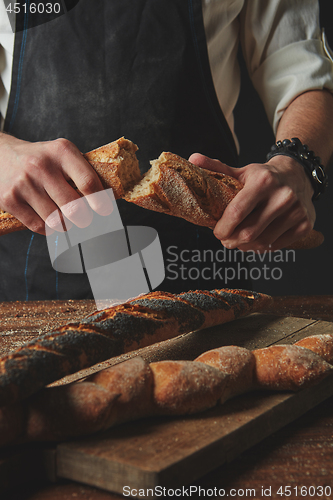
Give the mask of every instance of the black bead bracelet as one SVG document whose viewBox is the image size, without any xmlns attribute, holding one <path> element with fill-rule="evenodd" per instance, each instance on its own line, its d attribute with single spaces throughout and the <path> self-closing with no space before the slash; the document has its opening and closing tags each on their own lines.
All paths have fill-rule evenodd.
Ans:
<svg viewBox="0 0 333 500">
<path fill-rule="evenodd" d="M 314 190 L 313 200 L 317 200 L 324 191 L 328 184 L 328 177 L 321 162 L 320 158 L 314 155 L 313 151 L 310 151 L 307 145 L 303 145 L 298 138 L 292 138 L 291 140 L 287 139 L 278 142 L 272 146 L 270 151 L 267 155 L 266 159 L 269 160 L 273 157 L 278 155 L 282 155 L 290 157 L 294 159 L 303 166 L 305 172 L 309 178 Z"/>
</svg>

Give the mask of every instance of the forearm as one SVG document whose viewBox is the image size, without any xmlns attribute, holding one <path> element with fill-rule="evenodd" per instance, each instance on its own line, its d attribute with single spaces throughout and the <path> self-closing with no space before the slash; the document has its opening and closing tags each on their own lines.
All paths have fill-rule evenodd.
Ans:
<svg viewBox="0 0 333 500">
<path fill-rule="evenodd" d="M 276 140 L 290 139 L 297 136 L 303 144 L 307 144 L 310 150 L 320 157 L 325 168 L 333 160 L 333 95 L 329 92 L 325 90 L 313 90 L 300 95 L 288 106 L 281 119 L 278 126 Z"/>
</svg>

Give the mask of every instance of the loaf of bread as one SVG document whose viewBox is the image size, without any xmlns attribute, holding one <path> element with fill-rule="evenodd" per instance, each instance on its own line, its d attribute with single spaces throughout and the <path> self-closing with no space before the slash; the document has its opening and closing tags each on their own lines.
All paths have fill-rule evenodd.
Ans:
<svg viewBox="0 0 333 500">
<path fill-rule="evenodd" d="M 117 140 L 83 155 L 98 174 L 105 188 L 112 188 L 116 199 L 122 198 L 143 208 L 182 218 L 194 224 L 208 227 L 213 229 L 229 203 L 244 186 L 236 179 L 224 174 L 203 169 L 170 152 L 163 152 L 158 159 L 151 161 L 152 167 L 142 178 L 139 168 L 138 161 L 136 156 L 137 146 L 123 137 Z M 321 245 L 324 239 L 322 233 L 312 230 L 309 234 L 287 247 L 293 249 L 313 248 Z M 9 214 L 0 210 L 0 235 L 26 228 L 23 224 Z"/>
<path fill-rule="evenodd" d="M 137 147 L 133 142 L 122 137 L 115 141 L 100 147 L 83 155 L 86 160 L 90 163 L 98 175 L 105 189 L 112 188 L 116 200 L 117 199 L 124 197 L 125 193 L 132 189 L 141 179 L 141 175 L 138 160 L 136 155 Z M 13 216 L 7 212 L 0 209 L 0 235 L 2 235 L 17 231 L 26 229 L 26 226 Z"/>
<path fill-rule="evenodd" d="M 194 224 L 214 228 L 229 203 L 244 186 L 236 179 L 224 174 L 203 169 L 176 155 L 169 152 L 163 152 L 158 159 L 151 161 L 151 168 L 142 178 L 140 182 L 134 186 L 133 190 L 125 194 L 125 200 L 150 210 L 156 211 L 183 218 Z M 307 249 L 316 247 L 322 244 L 324 240 L 322 233 L 312 230 L 309 234 L 289 246 L 290 249 Z"/>
<path fill-rule="evenodd" d="M 192 331 L 223 323 L 259 310 L 263 310 L 271 303 L 271 298 L 264 294 L 239 290 L 222 290 L 186 292 L 178 295 L 162 292 L 154 292 L 141 296 L 126 303 L 93 313 L 80 322 L 70 323 L 35 339 L 0 359 L 0 407 L 16 400 L 27 397 L 48 384 L 65 376 L 114 356 L 124 353 Z"/>
<path fill-rule="evenodd" d="M 136 204 L 144 208 L 165 213 L 183 218 L 197 225 L 213 228 L 221 217 L 226 207 L 234 197 L 242 188 L 242 184 L 232 177 L 203 169 L 176 155 L 169 152 L 163 152 L 158 159 L 151 162 L 152 166 L 139 183 L 130 192 L 125 195 L 125 200 Z"/>
<path fill-rule="evenodd" d="M 204 411 L 240 394 L 253 390 L 287 390 L 298 391 L 306 387 L 312 386 L 333 372 L 333 367 L 317 354 L 309 349 L 295 345 L 277 345 L 252 351 L 236 346 L 225 346 L 205 352 L 193 361 L 161 361 L 148 364 L 139 356 L 96 373 L 81 381 L 65 385 L 46 388 L 27 399 L 0 408 L 0 446 L 14 443 L 32 441 L 58 441 L 102 431 L 121 423 L 149 416 L 168 415 L 186 415 Z M 320 342 L 325 342 L 325 336 L 318 336 Z M 313 338 L 308 344 L 314 345 Z"/>
</svg>

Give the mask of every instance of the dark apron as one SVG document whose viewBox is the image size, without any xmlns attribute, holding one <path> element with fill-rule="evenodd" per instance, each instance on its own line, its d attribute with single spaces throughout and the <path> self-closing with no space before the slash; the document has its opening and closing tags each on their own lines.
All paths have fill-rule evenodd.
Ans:
<svg viewBox="0 0 333 500">
<path fill-rule="evenodd" d="M 49 22 L 39 23 L 34 16 L 21 13 L 17 20 L 12 85 L 5 125 L 5 130 L 17 137 L 29 141 L 44 141 L 64 137 L 75 143 L 83 153 L 123 136 L 139 145 L 138 157 L 142 171 L 149 169 L 149 161 L 159 156 L 162 151 L 171 151 L 186 158 L 193 152 L 200 152 L 234 166 L 238 161 L 233 139 L 217 100 L 210 71 L 202 15 L 201 0 L 80 0 L 73 9 Z M 159 289 L 174 292 L 192 289 L 224 288 L 223 268 L 226 264 L 219 259 L 214 265 L 214 252 L 221 254 L 222 246 L 209 229 L 197 227 L 180 219 L 144 210 L 120 200 L 119 207 L 124 225 L 144 225 L 156 228 L 160 237 L 166 265 L 166 277 Z M 57 273 L 51 266 L 45 237 L 26 231 L 0 237 L 0 300 L 19 300 L 92 298 L 87 275 Z M 230 287 L 249 287 L 244 272 L 240 279 L 226 284 Z M 208 259 L 205 250 L 210 250 Z"/>
</svg>

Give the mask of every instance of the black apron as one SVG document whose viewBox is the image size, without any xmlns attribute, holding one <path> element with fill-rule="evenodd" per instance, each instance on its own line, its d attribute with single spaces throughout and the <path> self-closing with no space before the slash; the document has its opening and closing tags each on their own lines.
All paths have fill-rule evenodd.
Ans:
<svg viewBox="0 0 333 500">
<path fill-rule="evenodd" d="M 156 158 L 163 151 L 171 151 L 186 158 L 193 152 L 200 152 L 234 166 L 238 161 L 233 139 L 217 100 L 210 71 L 202 15 L 201 0 L 81 0 L 69 11 L 48 22 L 46 18 L 21 12 L 17 19 L 12 85 L 5 125 L 5 130 L 17 137 L 29 141 L 44 141 L 64 137 L 75 143 L 83 153 L 123 136 L 139 145 L 138 157 L 142 171 L 148 170 L 150 160 Z M 225 288 L 223 267 L 233 265 L 223 260 L 221 244 L 208 228 L 199 228 L 180 219 L 144 210 L 121 200 L 119 204 L 123 225 L 144 225 L 156 228 L 161 241 L 166 267 L 166 277 L 159 289 L 174 292 L 193 289 Z M 0 300 L 20 300 L 93 298 L 86 275 L 57 273 L 51 266 L 45 237 L 26 231 L 0 237 Z M 230 287 L 249 287 L 244 271 L 239 280 L 226 283 Z M 216 263 L 214 252 L 218 252 L 219 257 Z"/>
</svg>

